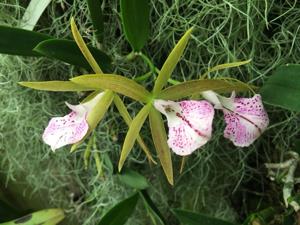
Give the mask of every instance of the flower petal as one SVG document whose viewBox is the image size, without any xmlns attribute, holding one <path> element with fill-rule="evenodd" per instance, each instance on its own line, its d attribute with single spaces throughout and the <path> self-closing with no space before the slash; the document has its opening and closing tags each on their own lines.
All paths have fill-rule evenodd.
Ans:
<svg viewBox="0 0 300 225">
<path fill-rule="evenodd" d="M 234 98 L 233 102 L 234 106 L 234 111 L 228 110 L 224 108 L 223 109 L 225 120 L 227 125 L 224 131 L 224 137 L 229 139 L 237 146 L 246 147 L 253 143 L 264 131 L 267 127 L 269 123 L 269 119 L 262 102 L 261 97 L 258 93 L 251 98 Z"/>
<path fill-rule="evenodd" d="M 56 151 L 55 150 L 66 145 L 75 143 L 79 141 L 84 137 L 88 130 L 88 124 L 86 120 L 86 114 L 80 115 L 82 114 L 72 111 L 71 113 L 63 117 L 55 117 L 51 119 L 43 134 L 43 141 L 47 144 L 51 146 L 52 151 Z"/>
<path fill-rule="evenodd" d="M 212 127 L 212 122 L 214 115 L 214 111 L 213 107 L 209 102 L 205 101 L 184 101 L 178 102 L 159 100 L 155 100 L 154 105 L 157 109 L 167 117 L 169 130 L 168 140 L 168 144 L 173 151 L 177 154 L 182 156 L 191 154 L 194 151 L 205 144 L 211 137 Z"/>
</svg>

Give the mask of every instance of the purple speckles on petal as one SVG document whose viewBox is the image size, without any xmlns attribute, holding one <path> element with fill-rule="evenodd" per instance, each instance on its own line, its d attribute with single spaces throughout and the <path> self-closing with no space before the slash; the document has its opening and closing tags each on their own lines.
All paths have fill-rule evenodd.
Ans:
<svg viewBox="0 0 300 225">
<path fill-rule="evenodd" d="M 160 100 L 156 100 L 154 104 L 157 110 L 166 115 L 168 121 L 169 131 L 168 140 L 168 144 L 173 151 L 177 154 L 182 156 L 191 154 L 194 151 L 202 146 L 210 139 L 212 130 L 212 122 L 214 115 L 214 111 L 213 107 L 209 102 L 205 101 L 186 101 L 176 102 Z"/>
<path fill-rule="evenodd" d="M 43 140 L 46 144 L 50 145 L 52 150 L 54 151 L 59 148 L 69 144 L 73 144 L 79 141 L 84 137 L 88 130 L 88 124 L 86 120 L 86 115 L 80 116 L 75 112 L 73 110 L 71 113 L 63 117 L 56 117 L 51 119 L 43 134 Z"/>
<path fill-rule="evenodd" d="M 237 146 L 244 147 L 248 146 L 254 142 L 264 131 L 267 127 L 269 123 L 269 119 L 267 114 L 264 108 L 262 103 L 261 96 L 257 94 L 250 98 L 234 98 L 234 112 L 226 109 L 223 109 L 225 121 L 227 125 L 224 132 L 224 137 L 229 139 Z"/>
</svg>

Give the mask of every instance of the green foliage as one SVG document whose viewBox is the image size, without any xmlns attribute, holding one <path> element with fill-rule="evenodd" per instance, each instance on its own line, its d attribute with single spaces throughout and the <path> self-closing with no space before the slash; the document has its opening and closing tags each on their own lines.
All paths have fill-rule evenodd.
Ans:
<svg viewBox="0 0 300 225">
<path fill-rule="evenodd" d="M 93 25 L 95 35 L 99 43 L 103 42 L 104 34 L 104 24 L 103 15 L 102 11 L 101 6 L 103 0 L 86 0 L 88 7 L 90 15 L 91 20 Z"/>
<path fill-rule="evenodd" d="M 37 45 L 41 42 L 46 40 L 51 39 L 51 36 L 35 32 L 22 29 L 9 27 L 5 26 L 0 26 L 0 53 L 10 54 L 14 55 L 33 56 L 42 56 L 38 53 L 33 51 L 36 45 Z"/>
<path fill-rule="evenodd" d="M 173 210 L 173 211 L 175 215 L 181 223 L 183 225 L 233 225 L 235 224 L 225 221 L 215 218 L 203 214 L 199 214 L 183 210 L 177 209 Z"/>
<path fill-rule="evenodd" d="M 167 223 L 164 217 L 161 212 L 157 207 L 156 205 L 152 200 L 147 191 L 148 190 L 141 190 L 140 193 L 140 195 L 143 200 L 144 205 L 149 214 L 150 218 L 151 217 L 153 224 L 157 224 L 156 221 L 157 219 L 161 225 L 167 225 Z"/>
<path fill-rule="evenodd" d="M 133 50 L 138 52 L 143 48 L 146 42 L 149 37 L 150 27 L 149 21 L 150 11 L 150 6 L 148 0 L 120 0 L 121 16 L 123 28 L 125 34 L 128 41 L 132 47 Z"/>
<path fill-rule="evenodd" d="M 158 98 L 162 99 L 173 100 L 177 100 L 196 94 L 198 94 L 204 91 L 208 90 L 212 90 L 221 93 L 230 93 L 233 91 L 239 92 L 240 91 L 247 91 L 251 90 L 250 86 L 242 82 L 238 82 L 230 80 L 226 80 L 226 78 L 224 79 L 214 79 L 196 80 L 192 80 L 188 81 L 175 85 L 169 87 L 163 90 L 158 96 Z"/>
<path fill-rule="evenodd" d="M 47 209 L 39 211 L 27 215 L 17 219 L 9 222 L 1 223 L 1 225 L 55 225 L 57 224 L 64 219 L 65 215 L 64 216 L 64 211 L 61 209 Z"/>
<path fill-rule="evenodd" d="M 137 172 L 133 170 L 125 168 L 126 169 L 123 169 L 121 174 L 118 175 L 120 180 L 124 183 L 130 187 L 140 190 L 141 190 L 145 189 L 149 187 L 149 184 L 146 178 Z"/>
<path fill-rule="evenodd" d="M 80 51 L 75 42 L 70 40 L 54 39 L 50 39 L 45 41 L 40 42 L 33 50 L 41 55 L 52 58 L 60 60 L 64 62 L 91 70 L 92 68 L 86 60 Z M 95 58 L 95 59 L 99 64 L 104 71 L 109 71 L 111 67 L 111 59 L 103 52 L 93 47 L 89 46 L 89 49 Z"/>
<path fill-rule="evenodd" d="M 139 198 L 138 192 L 130 197 L 120 202 L 108 211 L 101 220 L 99 224 L 98 222 L 98 225 L 121 225 L 125 224 L 128 219 L 133 213 L 134 211 Z"/>
<path fill-rule="evenodd" d="M 293 64 L 295 65 L 285 65 L 278 68 L 274 72 L 263 86 L 260 92 L 262 96 L 264 101 L 273 105 L 278 106 L 294 111 L 300 111 L 300 65 Z"/>
</svg>

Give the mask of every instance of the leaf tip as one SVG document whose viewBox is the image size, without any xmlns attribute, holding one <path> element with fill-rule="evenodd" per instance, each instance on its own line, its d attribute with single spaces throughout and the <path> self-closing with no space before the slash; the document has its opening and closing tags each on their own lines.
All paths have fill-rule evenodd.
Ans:
<svg viewBox="0 0 300 225">
<path fill-rule="evenodd" d="M 75 152 L 78 146 L 78 144 L 74 143 L 76 144 L 73 144 L 70 150 L 70 154 L 71 153 Z"/>
<path fill-rule="evenodd" d="M 118 172 L 120 173 L 122 169 L 124 163 L 121 161 L 121 158 L 118 165 Z"/>
</svg>

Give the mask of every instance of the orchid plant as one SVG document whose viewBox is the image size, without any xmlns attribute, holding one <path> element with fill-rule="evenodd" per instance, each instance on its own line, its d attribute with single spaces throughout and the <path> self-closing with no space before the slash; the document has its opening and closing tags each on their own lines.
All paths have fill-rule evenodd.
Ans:
<svg viewBox="0 0 300 225">
<path fill-rule="evenodd" d="M 235 98 L 235 91 L 246 91 L 251 90 L 250 86 L 242 82 L 229 79 L 211 79 L 193 80 L 180 83 L 164 88 L 170 79 L 171 74 L 184 51 L 193 30 L 189 29 L 179 41 L 168 57 L 158 74 L 153 90 L 150 92 L 134 80 L 113 74 L 104 74 L 81 37 L 73 19 L 71 23 L 73 36 L 78 46 L 96 74 L 78 76 L 67 81 L 21 82 L 21 85 L 35 89 L 53 91 L 94 91 L 87 100 L 78 105 L 66 105 L 73 111 L 67 115 L 51 119 L 44 132 L 43 139 L 53 150 L 69 144 L 73 144 L 72 151 L 93 131 L 102 118 L 110 104 L 114 102 L 122 116 L 129 126 L 122 149 L 119 164 L 120 171 L 136 140 L 148 156 L 149 160 L 155 163 L 148 148 L 139 136 L 139 132 L 148 116 L 153 140 L 158 156 L 169 183 L 173 184 L 173 172 L 170 148 L 176 155 L 187 156 L 204 145 L 212 138 L 212 127 L 214 115 L 214 108 L 222 110 L 227 125 L 224 132 L 224 136 L 232 141 L 234 145 L 242 147 L 248 146 L 254 142 L 266 128 L 269 122 L 267 114 L 263 107 L 261 99 L 259 95 L 249 98 Z M 137 115 L 132 121 L 123 102 L 118 95 L 118 93 L 145 104 Z M 207 100 L 194 100 L 174 101 L 200 93 Z M 239 63 L 219 65 L 219 70 L 248 63 L 250 61 L 244 61 Z M 168 138 L 160 112 L 167 117 L 169 133 Z M 233 92 L 232 96 L 227 98 L 217 94 L 214 90 L 220 93 Z"/>
<path fill-rule="evenodd" d="M 45 143 L 51 146 L 53 151 L 66 145 L 72 144 L 71 152 L 75 151 L 80 144 L 86 140 L 93 132 L 104 116 L 110 106 L 114 104 L 129 128 L 123 143 L 118 166 L 120 172 L 136 141 L 145 153 L 150 162 L 156 163 L 149 149 L 139 134 L 144 123 L 149 118 L 152 137 L 159 160 L 170 184 L 174 184 L 171 150 L 176 154 L 182 156 L 187 156 L 205 145 L 213 137 L 213 121 L 216 110 L 223 110 L 226 125 L 224 136 L 233 142 L 234 146 L 245 147 L 253 143 L 267 128 L 269 121 L 267 114 L 263 106 L 261 97 L 257 94 L 250 98 L 235 97 L 236 92 L 251 91 L 253 86 L 231 78 L 208 79 L 207 75 L 212 72 L 223 69 L 240 66 L 250 62 L 251 60 L 218 65 L 208 70 L 200 79 L 181 82 L 172 80 L 171 76 L 185 49 L 192 34 L 193 28 L 189 29 L 180 39 L 160 69 L 156 68 L 149 57 L 143 53 L 142 49 L 146 42 L 149 34 L 149 7 L 141 1 L 121 1 L 122 24 L 126 38 L 133 50 L 125 59 L 133 59 L 140 56 L 150 68 L 150 72 L 140 77 L 132 79 L 119 75 L 109 73 L 111 59 L 101 50 L 91 46 L 87 46 L 81 36 L 73 18 L 71 20 L 71 30 L 75 41 L 58 39 L 47 35 L 15 28 L 0 27 L 0 33 L 3 37 L 3 43 L 10 43 L 12 37 L 21 36 L 23 37 L 19 52 L 15 52 L 12 48 L 3 47 L 3 53 L 24 55 L 53 57 L 68 63 L 84 67 L 93 73 L 74 77 L 67 81 L 32 81 L 20 82 L 20 85 L 35 89 L 48 91 L 91 92 L 79 105 L 66 104 L 72 111 L 65 116 L 52 118 L 46 128 L 42 137 Z M 142 107 L 135 118 L 131 118 L 126 106 L 119 94 L 141 103 Z M 143 85 L 151 75 L 155 75 L 156 79 L 151 91 L 147 90 Z M 93 25 L 99 29 L 96 33 L 100 47 L 104 35 L 99 33 L 103 27 L 93 19 Z M 168 136 L 165 129 L 164 122 L 161 114 L 166 115 L 168 126 Z M 131 20 L 131 13 L 139 14 L 140 21 Z M 230 98 L 223 97 L 220 93 L 233 93 Z M 196 98 L 201 94 L 204 99 Z M 88 146 L 86 152 L 90 151 Z"/>
</svg>

